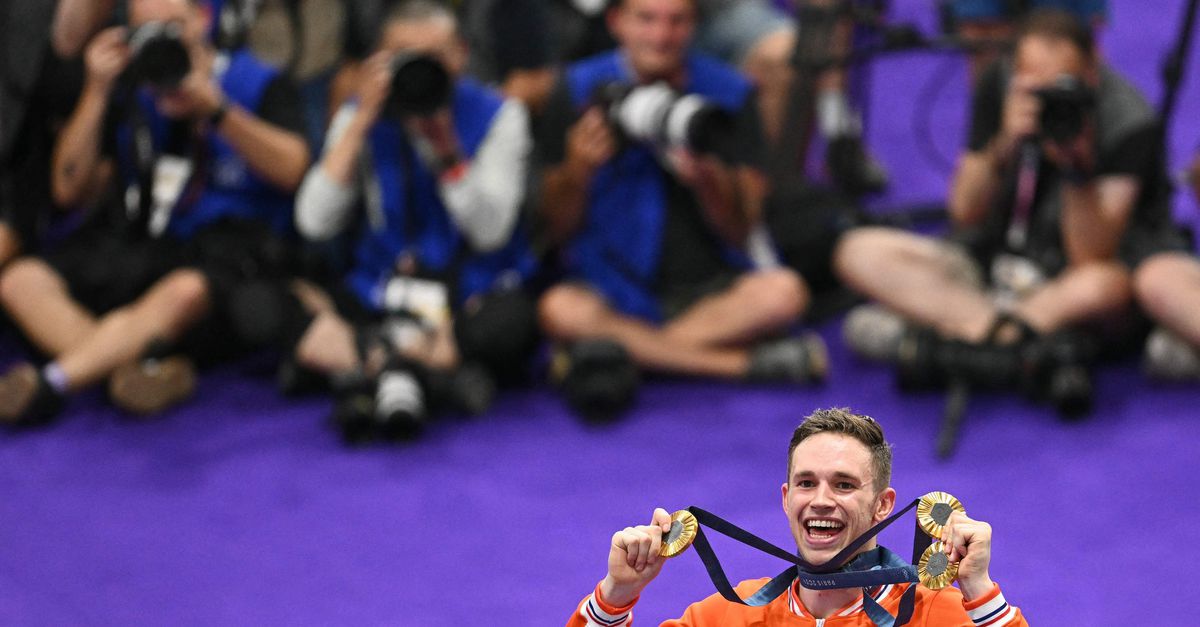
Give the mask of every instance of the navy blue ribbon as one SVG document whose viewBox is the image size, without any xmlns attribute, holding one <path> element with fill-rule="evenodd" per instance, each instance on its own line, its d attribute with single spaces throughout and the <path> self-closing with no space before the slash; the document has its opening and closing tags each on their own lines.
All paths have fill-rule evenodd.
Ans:
<svg viewBox="0 0 1200 627">
<path fill-rule="evenodd" d="M 919 581 L 915 567 L 882 546 L 856 556 L 857 552 L 883 530 L 918 505 L 919 498 L 862 534 L 831 559 L 821 564 L 811 564 L 793 552 L 782 549 L 731 523 L 698 507 L 688 507 L 699 523 L 693 544 L 718 592 L 731 602 L 754 607 L 765 605 L 781 595 L 796 581 L 806 588 L 818 590 L 861 587 L 863 591 L 864 611 L 878 627 L 901 627 L 912 617 L 916 586 L 911 584 L 902 596 L 897 616 L 893 617 L 869 595 L 867 588 L 888 584 L 915 583 Z M 705 526 L 742 543 L 793 564 L 745 599 L 741 598 L 730 583 L 703 531 Z M 930 540 L 918 527 L 914 537 L 914 563 L 929 544 Z"/>
</svg>

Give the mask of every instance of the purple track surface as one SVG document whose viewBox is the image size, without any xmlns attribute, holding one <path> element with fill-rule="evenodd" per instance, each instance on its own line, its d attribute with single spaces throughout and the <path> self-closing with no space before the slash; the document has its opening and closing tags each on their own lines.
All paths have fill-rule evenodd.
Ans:
<svg viewBox="0 0 1200 627">
<path fill-rule="evenodd" d="M 903 502 L 937 488 L 958 495 L 972 515 L 995 525 L 992 575 L 1035 625 L 1190 625 L 1199 596 L 1189 575 L 1200 541 L 1198 386 L 1148 384 L 1133 363 L 1110 366 L 1099 374 L 1097 412 L 1083 423 L 1063 424 L 1050 411 L 1004 395 L 973 398 L 957 456 L 947 463 L 933 460 L 932 443 L 942 402 L 938 395 L 899 396 L 886 369 L 859 363 L 844 351 L 834 321 L 820 328 L 831 344 L 834 377 L 824 388 L 786 390 L 691 382 L 659 383 L 644 389 L 639 408 L 615 427 L 589 428 L 575 420 L 548 389 L 509 394 L 482 420 L 441 422 L 421 443 L 347 451 L 323 425 L 327 400 L 285 401 L 274 395 L 261 360 L 251 360 L 205 375 L 195 403 L 152 423 L 132 423 L 91 393 L 75 401 L 63 420 L 46 431 L 0 434 L 0 625 L 240 625 L 245 624 L 560 625 L 603 574 L 609 538 L 617 528 L 646 521 L 652 508 L 704 507 L 785 547 L 790 542 L 779 499 L 787 439 L 798 420 L 814 408 L 847 405 L 880 419 L 896 447 L 895 485 Z M 936 200 L 947 176 L 917 155 L 910 124 L 917 94 L 928 79 L 949 83 L 933 106 L 938 147 L 952 155 L 962 133 L 965 67 L 939 56 L 913 55 L 877 63 L 873 72 L 871 139 L 895 180 L 887 205 Z M 1161 89 L 1156 69 L 1182 14 L 1182 1 L 1114 1 L 1103 47 L 1156 102 Z M 697 557 L 687 554 L 671 562 L 637 607 L 638 624 L 655 625 L 713 590 Z M 1172 133 L 1172 164 L 1180 168 L 1200 135 L 1200 64 L 1195 53 Z M 714 542 L 733 580 L 777 574 L 778 561 L 718 538 Z M 893 15 L 932 26 L 932 1 L 896 1 Z M 912 529 L 906 522 L 883 534 L 884 542 L 905 555 Z M 1181 196 L 1176 212 L 1191 222 L 1196 204 Z"/>
</svg>

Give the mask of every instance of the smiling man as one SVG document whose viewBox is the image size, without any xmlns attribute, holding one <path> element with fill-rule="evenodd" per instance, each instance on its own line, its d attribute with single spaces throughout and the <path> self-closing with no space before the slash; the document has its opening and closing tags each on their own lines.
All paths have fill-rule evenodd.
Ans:
<svg viewBox="0 0 1200 627">
<path fill-rule="evenodd" d="M 814 411 L 794 432 L 789 447 L 787 482 L 781 486 L 782 502 L 800 557 L 813 564 L 824 563 L 852 543 L 857 537 L 892 514 L 897 494 L 890 486 L 892 453 L 879 424 L 870 417 L 854 414 L 843 408 Z M 1014 627 L 1027 624 L 1018 608 L 1009 605 L 989 575 L 991 527 L 957 512 L 952 515 L 941 538 L 948 548 L 950 561 L 959 563 L 958 588 L 949 587 L 934 591 L 919 586 L 910 625 Z M 613 535 L 608 561 L 608 574 L 579 606 L 567 627 L 601 626 L 610 627 L 632 625 L 632 609 L 644 588 L 659 574 L 666 559 L 659 556 L 662 533 L 670 528 L 670 515 L 661 508 L 655 510 L 650 525 L 629 527 Z M 844 626 L 875 624 L 863 609 L 861 589 L 810 590 L 795 583 L 786 592 L 760 608 L 734 604 L 715 594 L 690 606 L 679 620 L 667 621 L 663 626 L 815 625 Z M 904 593 L 911 583 L 878 586 L 868 590 L 879 605 L 895 616 Z M 746 580 L 735 588 L 742 599 L 751 595 L 769 580 Z M 874 539 L 862 546 L 860 555 L 877 547 Z"/>
</svg>

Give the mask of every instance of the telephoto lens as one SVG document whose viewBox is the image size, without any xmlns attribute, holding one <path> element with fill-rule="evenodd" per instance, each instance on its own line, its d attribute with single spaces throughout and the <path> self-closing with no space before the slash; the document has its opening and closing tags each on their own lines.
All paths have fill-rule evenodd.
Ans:
<svg viewBox="0 0 1200 627">
<path fill-rule="evenodd" d="M 681 148 L 697 154 L 711 154 L 728 159 L 731 155 L 734 136 L 733 115 L 696 94 L 681 95 L 662 82 L 650 85 L 633 87 L 610 84 L 599 87 L 593 100 L 605 110 L 609 122 L 620 135 L 632 141 L 667 148 Z"/>
<path fill-rule="evenodd" d="M 191 60 L 187 49 L 182 40 L 180 28 L 177 24 L 166 22 L 148 22 L 131 32 L 128 39 L 132 54 L 132 59 L 126 73 L 134 84 L 150 86 L 157 89 L 168 90 L 177 88 L 191 70 Z"/>
<path fill-rule="evenodd" d="M 385 106 L 386 115 L 396 118 L 412 115 L 429 115 L 449 103 L 452 90 L 452 82 L 449 73 L 439 61 L 430 55 L 415 53 L 400 53 L 393 58 L 392 65 L 393 73 L 390 90 Z"/>
</svg>

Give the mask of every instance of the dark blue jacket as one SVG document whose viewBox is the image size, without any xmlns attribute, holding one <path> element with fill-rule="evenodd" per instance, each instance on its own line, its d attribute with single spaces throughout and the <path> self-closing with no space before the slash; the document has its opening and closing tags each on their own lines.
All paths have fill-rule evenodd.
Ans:
<svg viewBox="0 0 1200 627">
<path fill-rule="evenodd" d="M 654 293 L 667 213 L 666 174 L 650 148 L 638 144 L 626 148 L 598 170 L 589 190 L 584 224 L 566 247 L 567 272 L 600 290 L 612 306 L 624 313 L 652 321 L 659 321 L 663 317 Z M 750 82 L 735 70 L 713 59 L 694 54 L 687 58 L 687 93 L 698 94 L 733 113 L 744 107 L 752 89 Z M 597 87 L 614 82 L 633 84 L 634 76 L 620 52 L 610 52 L 575 63 L 566 70 L 566 80 L 572 103 L 578 111 L 586 110 Z M 745 254 L 727 245 L 723 253 L 734 268 L 750 268 L 750 263 Z"/>
</svg>

